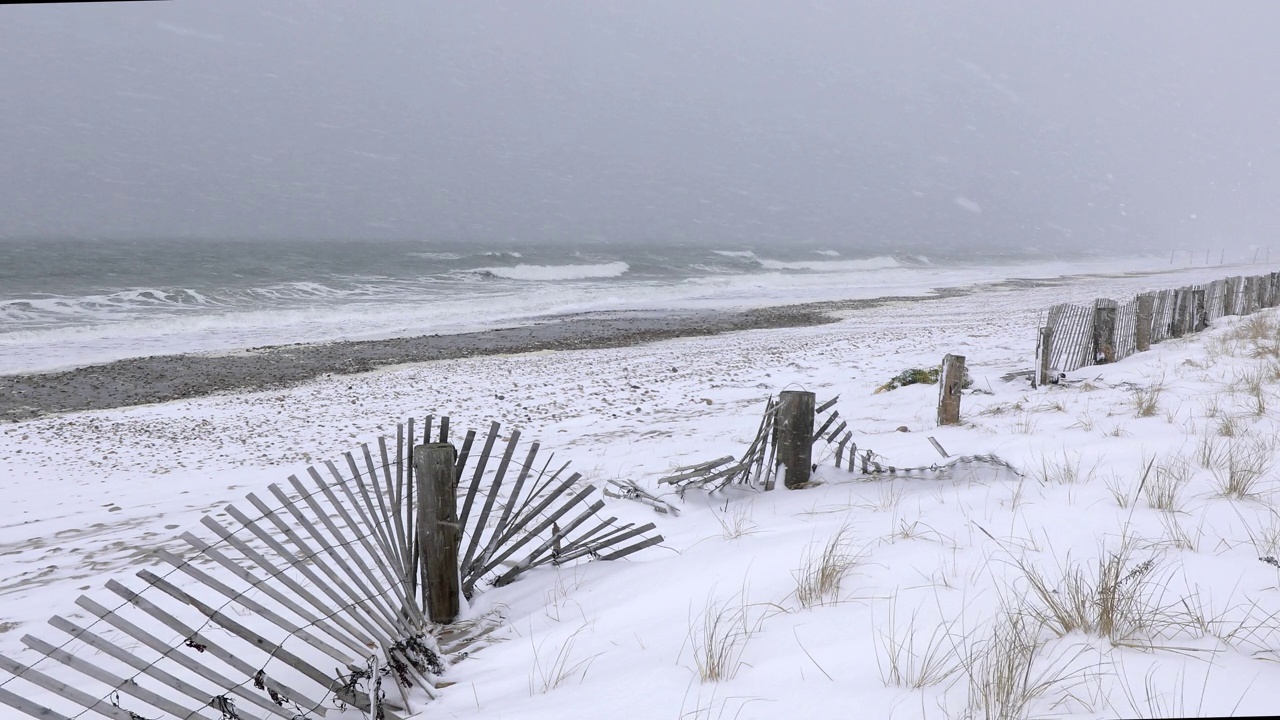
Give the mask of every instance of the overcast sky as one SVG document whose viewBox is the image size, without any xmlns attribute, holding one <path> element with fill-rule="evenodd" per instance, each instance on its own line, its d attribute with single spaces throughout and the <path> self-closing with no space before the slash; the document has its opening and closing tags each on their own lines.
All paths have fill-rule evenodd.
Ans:
<svg viewBox="0 0 1280 720">
<path fill-rule="evenodd" d="M 174 0 L 170 2 L 0 7 L 0 237 L 281 237 L 753 242 L 802 240 L 922 245 L 951 240 L 1015 247 L 1266 244 L 1280 228 L 1280 2 L 978 2 L 724 1 L 425 2 L 413 0 Z"/>
</svg>

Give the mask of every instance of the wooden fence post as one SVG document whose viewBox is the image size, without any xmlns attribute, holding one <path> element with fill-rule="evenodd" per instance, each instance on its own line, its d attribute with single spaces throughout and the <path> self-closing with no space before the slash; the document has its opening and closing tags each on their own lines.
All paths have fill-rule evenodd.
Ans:
<svg viewBox="0 0 1280 720">
<path fill-rule="evenodd" d="M 816 402 L 815 393 L 806 391 L 781 391 L 779 397 L 775 426 L 776 464 L 784 467 L 784 484 L 790 490 L 809 482 L 811 476 L 813 436 Z"/>
<path fill-rule="evenodd" d="M 1172 310 L 1170 321 L 1168 336 L 1172 338 L 1180 338 L 1183 334 L 1184 320 L 1185 292 L 1181 289 L 1174 289 L 1172 299 Z"/>
<path fill-rule="evenodd" d="M 1206 299 L 1206 290 L 1202 287 L 1197 287 L 1191 291 L 1192 319 L 1192 331 L 1199 332 L 1207 328 L 1208 324 L 1208 311 Z"/>
<path fill-rule="evenodd" d="M 941 368 L 939 385 L 938 420 L 939 425 L 954 425 L 960 423 L 960 401 L 965 375 L 965 356 L 947 354 L 943 359 Z"/>
<path fill-rule="evenodd" d="M 444 624 L 454 621 L 460 612 L 459 548 L 461 537 L 461 528 L 459 524 L 454 479 L 457 451 L 451 443 L 432 443 L 415 446 L 413 454 L 419 501 L 417 512 L 418 536 L 422 561 L 425 565 L 428 616 L 432 622 Z"/>
<path fill-rule="evenodd" d="M 1135 327 L 1135 345 L 1138 352 L 1149 351 L 1151 343 L 1151 334 L 1154 317 L 1154 306 L 1155 296 L 1149 293 L 1145 293 L 1137 296 L 1137 301 Z"/>
<path fill-rule="evenodd" d="M 1227 278 L 1224 283 L 1222 302 L 1223 309 L 1222 316 L 1235 315 L 1236 278 Z"/>
<path fill-rule="evenodd" d="M 1051 383 L 1049 378 L 1053 344 L 1054 331 L 1052 327 L 1048 326 L 1040 328 L 1039 343 L 1039 361 L 1037 379 L 1037 384 L 1041 386 Z"/>
<path fill-rule="evenodd" d="M 1094 312 L 1093 333 L 1092 364 L 1102 364 L 1116 362 L 1115 342 L 1117 307 L 1104 305 L 1106 301 L 1098 300 L 1095 305 Z"/>
</svg>

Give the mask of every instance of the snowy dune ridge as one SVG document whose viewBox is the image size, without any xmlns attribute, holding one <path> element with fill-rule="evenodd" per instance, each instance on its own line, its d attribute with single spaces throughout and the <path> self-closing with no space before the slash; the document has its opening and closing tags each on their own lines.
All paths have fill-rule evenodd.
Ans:
<svg viewBox="0 0 1280 720">
<path fill-rule="evenodd" d="M 32 420 L 0 428 L 1 483 L 11 508 L 0 530 L 0 653 L 30 662 L 18 639 L 55 609 L 75 620 L 74 595 L 151 563 L 146 553 L 230 500 L 390 430 L 406 408 L 449 410 L 460 426 L 492 419 L 527 428 L 593 480 L 634 479 L 648 486 L 670 468 L 742 450 L 756 429 L 766 396 L 792 387 L 835 396 L 857 437 L 900 467 L 928 465 L 938 458 L 926 434 L 957 455 L 991 453 L 1014 463 L 1024 476 L 976 470 L 944 477 L 862 478 L 816 455 L 823 485 L 801 491 L 688 493 L 676 518 L 657 515 L 642 505 L 614 500 L 609 514 L 658 524 L 667 542 L 627 561 L 545 569 L 477 597 L 470 614 L 502 613 L 504 639 L 450 670 L 449 686 L 421 717 L 783 718 L 788 717 L 1150 717 L 1268 713 L 1277 701 L 1280 593 L 1280 517 L 1274 507 L 1280 375 L 1280 319 L 1275 310 L 1224 319 L 1203 334 L 1167 342 L 1115 364 L 1072 371 L 1065 385 L 1034 390 L 1000 376 L 1029 367 L 1039 313 L 1050 304 L 1146 291 L 1165 277 L 1067 278 L 1054 287 L 1007 287 L 941 302 L 871 308 L 833 326 L 684 339 L 639 347 L 443 361 L 321 381 L 293 389 Z M 934 365 L 948 351 L 966 355 L 976 384 L 964 398 L 961 427 L 935 428 L 936 387 L 913 385 L 877 395 L 872 390 L 906 367 Z M 1168 286 L 1213 280 L 1221 273 L 1171 273 Z"/>
</svg>

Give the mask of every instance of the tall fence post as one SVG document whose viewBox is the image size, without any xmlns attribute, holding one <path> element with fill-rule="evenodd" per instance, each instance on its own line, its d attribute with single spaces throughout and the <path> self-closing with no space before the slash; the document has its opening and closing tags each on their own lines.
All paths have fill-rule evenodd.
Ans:
<svg viewBox="0 0 1280 720">
<path fill-rule="evenodd" d="M 1151 340 L 1151 332 L 1153 328 L 1155 296 L 1149 293 L 1144 293 L 1137 297 L 1135 325 L 1135 347 L 1138 352 L 1144 352 L 1150 350 Z"/>
<path fill-rule="evenodd" d="M 1039 333 L 1039 359 L 1037 379 L 1037 384 L 1041 386 L 1051 383 L 1049 378 L 1053 345 L 1054 330 L 1051 326 L 1041 327 Z"/>
<path fill-rule="evenodd" d="M 1222 314 L 1224 316 L 1236 314 L 1235 306 L 1236 286 L 1236 282 L 1235 278 L 1227 278 L 1224 284 L 1222 303 Z"/>
<path fill-rule="evenodd" d="M 417 510 L 418 539 L 426 574 L 426 588 L 428 615 L 432 622 L 444 624 L 454 621 L 460 612 L 459 546 L 461 538 L 461 528 L 459 524 L 454 479 L 457 451 L 451 443 L 432 443 L 415 446 L 413 455 L 419 502 Z"/>
<path fill-rule="evenodd" d="M 965 356 L 947 354 L 943 359 L 940 373 L 938 411 L 938 422 L 939 426 L 960 424 L 960 401 L 965 375 Z"/>
<path fill-rule="evenodd" d="M 816 395 L 811 391 L 781 391 L 775 421 L 776 464 L 784 466 L 784 484 L 790 490 L 809 482 L 811 476 L 813 436 L 816 405 Z"/>
<path fill-rule="evenodd" d="M 1102 364 L 1116 362 L 1115 339 L 1117 309 L 1114 305 L 1103 304 L 1108 301 L 1100 300 L 1095 303 L 1093 329 L 1093 364 Z"/>
</svg>

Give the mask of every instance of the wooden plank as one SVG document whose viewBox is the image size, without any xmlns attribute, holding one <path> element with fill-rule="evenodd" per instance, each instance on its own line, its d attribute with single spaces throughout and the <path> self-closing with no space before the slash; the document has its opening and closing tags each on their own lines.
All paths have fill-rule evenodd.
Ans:
<svg viewBox="0 0 1280 720">
<path fill-rule="evenodd" d="M 687 475 L 690 477 L 700 474 L 704 471 L 717 466 L 731 460 L 736 459 L 731 455 L 719 459 L 700 463 L 692 465 L 674 468 L 670 471 L 674 474 L 663 479 L 670 480 L 679 475 Z"/>
<path fill-rule="evenodd" d="M 395 539 L 394 524 L 393 518 L 397 517 L 389 504 L 389 487 L 387 494 L 382 490 L 374 460 L 366 442 L 360 446 L 364 458 L 369 488 L 366 488 L 365 483 L 350 453 L 344 455 L 352 471 L 360 496 L 364 500 L 364 504 L 357 503 L 351 491 L 346 493 L 350 501 L 366 527 L 372 527 L 378 531 L 385 554 L 380 557 L 375 556 L 375 561 L 385 558 L 387 564 L 398 568 L 404 565 L 398 544 Z M 393 573 L 398 580 L 403 583 L 403 574 L 398 571 Z"/>
<path fill-rule="evenodd" d="M 835 405 L 839 399 L 839 395 L 836 395 L 835 397 L 819 405 L 815 410 L 815 415 L 823 413 Z"/>
<path fill-rule="evenodd" d="M 586 508 L 562 528 L 552 533 L 550 537 L 532 551 L 526 555 L 525 559 L 517 563 L 495 581 L 495 586 L 502 586 L 510 583 L 519 575 L 540 564 L 538 561 L 540 557 L 557 547 L 570 533 L 585 521 L 595 516 L 598 511 L 604 507 L 604 502 L 597 501 Z M 560 552 L 556 551 L 552 556 L 559 556 Z"/>
<path fill-rule="evenodd" d="M 500 431 L 500 425 L 496 422 L 492 422 L 480 455 L 477 461 L 475 470 L 461 509 L 457 517 L 462 527 L 466 527 L 475 498 L 483 481 L 483 475 L 493 448 Z"/>
<path fill-rule="evenodd" d="M 238 654 L 223 647 L 221 643 L 214 642 L 210 637 L 191 627 L 137 592 L 113 579 L 107 581 L 106 588 L 130 603 L 134 607 L 150 616 L 180 635 L 188 645 L 183 647 L 191 647 L 202 654 L 207 653 L 243 675 L 247 679 L 254 678 L 258 669 L 251 665 Z M 307 701 L 305 695 L 289 687 L 274 681 L 268 681 L 267 687 L 280 695 L 301 705 Z M 265 708 L 279 707 L 267 698 L 257 698 Z M 175 656 L 169 652 L 168 657 Z"/>
<path fill-rule="evenodd" d="M 517 539 L 514 538 L 533 518 L 537 517 L 553 502 L 570 489 L 580 476 L 576 473 L 560 486 L 532 512 L 518 521 L 506 535 L 499 545 L 504 546 L 503 551 L 489 560 L 487 564 L 479 570 L 467 573 L 472 580 L 472 584 L 511 556 L 579 503 L 583 501 L 596 489 L 590 485 L 580 491 L 563 505 L 548 516 L 540 523 Z"/>
<path fill-rule="evenodd" d="M 327 539 L 275 483 L 267 488 L 308 535 L 317 543 L 318 547 L 314 548 L 293 528 L 286 523 L 275 513 L 269 513 L 266 518 L 271 520 L 285 537 L 308 558 L 313 566 L 319 568 L 346 597 L 345 603 L 355 602 L 377 624 L 381 627 L 386 637 L 397 637 L 403 629 L 395 608 L 390 606 L 383 593 L 375 591 L 366 584 L 365 577 L 355 572 L 338 549 L 349 551 L 340 534 Z M 335 530 L 332 521 L 323 511 L 316 511 L 322 522 L 329 530 Z M 305 494 L 306 500 L 310 503 L 314 499 Z M 266 513 L 267 509 L 264 503 L 260 510 Z M 326 556 L 332 563 L 324 562 Z M 348 579 L 354 586 L 347 584 Z"/>
<path fill-rule="evenodd" d="M 72 720 L 66 716 L 29 700 L 6 689 L 0 684 L 0 703 L 24 713 L 29 716 L 46 720 Z M 4 656 L 0 656 L 1 661 Z"/>
<path fill-rule="evenodd" d="M 664 477 L 658 480 L 658 484 L 673 484 L 702 475 L 710 471 L 727 463 L 733 462 L 737 459 L 731 455 L 691 467 L 685 471 L 675 475 Z"/>
<path fill-rule="evenodd" d="M 600 559 L 606 561 L 611 561 L 620 559 L 636 552 L 663 542 L 664 538 L 660 535 L 655 535 L 630 546 L 601 555 Z"/>
<path fill-rule="evenodd" d="M 931 436 L 926 437 L 932 445 L 939 453 L 943 458 L 949 458 L 950 456 L 935 438 Z"/>
<path fill-rule="evenodd" d="M 290 590 L 303 596 L 320 611 L 367 644 L 375 638 L 384 636 L 385 631 L 350 603 L 350 599 L 337 594 L 313 569 L 307 561 L 310 557 L 300 558 L 286 548 L 274 537 L 247 517 L 234 506 L 229 505 L 225 508 L 229 515 L 252 533 L 285 562 L 329 598 L 331 604 L 323 603 L 308 590 L 284 573 L 268 571 L 288 586 Z M 240 552 L 263 568 L 275 567 L 265 557 L 250 548 L 229 533 L 221 538 L 232 544 Z M 209 517 L 205 516 L 200 521 L 213 530 Z M 360 627 L 365 636 L 361 637 L 362 632 L 356 632 L 347 620 Z M 337 613 L 333 613 L 334 607 L 347 617 L 342 619 Z M 251 502 L 257 498 L 252 496 Z M 246 550 L 254 553 L 249 555 Z"/>
<path fill-rule="evenodd" d="M 835 429 L 831 431 L 829 435 L 826 439 L 827 443 L 829 444 L 847 428 L 847 422 L 843 421 Z"/>
<path fill-rule="evenodd" d="M 367 617 L 371 624 L 366 625 L 375 638 L 394 637 L 399 634 L 400 620 L 395 611 L 382 603 L 382 594 L 370 590 L 342 559 L 310 521 L 276 484 L 267 487 L 280 504 L 319 545 L 316 550 L 292 527 L 255 494 L 250 492 L 246 497 L 262 515 L 262 519 L 269 520 L 284 537 L 299 550 L 308 563 L 299 563 L 294 566 L 306 576 L 337 604 L 351 609 L 351 618 Z M 233 506 L 229 506 L 226 511 L 252 531 L 282 557 L 290 557 L 294 555 L 269 533 L 263 532 L 253 523 L 232 513 Z M 342 573 L 334 570 L 330 563 L 321 561 L 326 555 L 337 564 Z M 361 589 L 359 593 L 343 580 L 343 573 Z M 312 568 L 317 568 L 330 580 L 326 583 L 316 575 Z M 367 598 L 370 602 L 353 602 Z"/>
<path fill-rule="evenodd" d="M 226 694 L 232 694 L 245 700 L 274 715 L 291 720 L 293 716 L 267 699 L 250 692 L 242 686 L 244 681 L 234 681 L 210 668 L 139 627 L 115 612 L 99 604 L 86 596 L 80 596 L 75 602 L 79 606 L 160 654 L 224 690 Z M 249 720 L 249 715 L 242 710 L 241 715 Z"/>
<path fill-rule="evenodd" d="M 377 498 L 375 502 L 351 453 L 345 453 L 344 457 L 359 492 L 359 498 L 333 462 L 326 461 L 326 466 L 335 480 L 334 486 L 339 487 L 348 502 L 343 503 L 336 495 L 329 484 L 312 468 L 308 468 L 308 473 L 363 549 L 400 603 L 406 601 L 406 590 L 403 575 L 392 568 L 402 564 L 399 552 L 385 523 L 379 523 L 377 519 L 387 520 L 390 514 L 379 492 L 373 493 Z M 354 549 L 340 528 L 335 527 L 330 531 L 334 538 L 340 538 L 346 551 L 370 580 L 376 583 L 378 578 L 365 562 L 363 556 Z M 376 482 L 376 472 L 366 444 L 364 451 L 372 482 Z M 317 516 L 328 516 L 318 504 L 308 501 Z M 306 489 L 298 482 L 295 487 L 301 493 Z M 348 505 L 358 516 L 358 521 L 347 509 Z"/>
<path fill-rule="evenodd" d="M 815 442 L 824 435 L 824 434 L 839 417 L 839 412 L 837 411 L 831 413 L 823 424 L 813 435 L 811 442 Z"/>
<path fill-rule="evenodd" d="M 476 434 L 475 430 L 468 430 L 464 438 L 464 442 L 459 450 L 458 461 L 455 470 L 455 483 L 460 483 L 468 461 L 469 456 Z"/>
<path fill-rule="evenodd" d="M 362 656 L 372 639 L 342 616 L 332 614 L 332 603 L 326 604 L 287 574 L 211 518 L 206 517 L 209 522 L 202 521 L 207 527 L 211 527 L 219 537 L 244 555 L 246 559 L 268 573 L 268 578 L 260 578 L 250 570 L 243 567 L 202 539 L 190 533 L 185 533 L 180 537 L 190 545 L 227 569 L 255 589 L 263 592 L 311 625 L 316 627 L 354 652 L 357 657 Z M 305 609 L 293 598 L 301 598 L 318 611 L 319 615 Z M 267 580 L 276 579 L 293 594 L 283 593 Z"/>
<path fill-rule="evenodd" d="M 250 592 L 239 592 L 218 579 L 204 572 L 189 562 L 161 548 L 157 548 L 153 554 L 203 585 L 256 614 L 339 662 L 346 664 L 353 662 L 353 656 L 334 647 L 302 626 L 289 620 L 273 609 L 256 600 Z M 251 590 L 260 589 L 251 586 Z"/>
<path fill-rule="evenodd" d="M 448 443 L 448 441 L 450 419 L 448 415 L 441 417 L 439 438 L 436 442 L 443 443 Z"/>
<path fill-rule="evenodd" d="M 501 489 L 502 484 L 521 434 L 518 429 L 513 429 L 500 463 L 486 494 L 486 498 L 479 517 L 472 530 L 470 541 L 462 558 L 460 567 L 467 567 L 471 565 L 485 531 L 488 520 Z"/>
<path fill-rule="evenodd" d="M 379 443 L 384 473 L 384 481 L 387 486 L 391 502 L 392 522 L 392 530 L 395 536 L 401 562 L 400 572 L 404 581 L 409 588 L 408 593 L 411 597 L 417 592 L 412 582 L 411 555 L 409 551 L 405 525 L 404 525 L 402 501 L 399 490 L 393 483 L 385 438 L 379 436 Z"/>
<path fill-rule="evenodd" d="M 488 557 L 495 551 L 497 542 L 506 529 L 513 516 L 513 512 L 532 469 L 535 458 L 540 448 L 539 442 L 533 442 L 522 466 L 513 489 L 504 506 L 502 514 L 481 556 Z M 468 593 L 470 588 L 465 588 Z"/>
<path fill-rule="evenodd" d="M 183 706 L 140 685 L 132 679 L 127 679 L 107 671 L 37 637 L 28 634 L 23 636 L 20 641 L 29 648 L 117 691 L 135 698 L 158 710 L 185 718 L 200 712 Z M 132 717 L 129 712 L 138 712 L 125 710 L 124 717 Z"/>
<path fill-rule="evenodd" d="M 176 600 L 192 607 L 225 631 L 240 638 L 261 651 L 271 658 L 291 667 L 306 677 L 327 690 L 335 678 L 321 671 L 313 665 L 284 647 L 267 639 L 192 595 L 178 588 L 162 578 L 147 570 L 137 572 L 139 578 Z M 300 693 L 292 692 L 288 696 L 297 702 L 301 697 Z"/>
<path fill-rule="evenodd" d="M 192 710 L 177 715 L 184 717 L 200 712 L 213 712 L 205 709 L 210 698 L 223 691 L 212 692 L 200 689 L 183 680 L 164 671 L 157 663 L 144 661 L 128 650 L 123 649 L 102 637 L 59 616 L 54 616 L 49 621 L 50 625 L 106 655 L 163 684 L 177 692 L 199 703 L 200 711 Z"/>
<path fill-rule="evenodd" d="M 54 693 L 60 697 L 113 720 L 133 720 L 128 711 L 118 708 L 99 698 L 94 697 L 78 688 L 43 673 L 6 656 L 0 654 L 0 669 L 19 677 L 32 684 Z M 15 702 L 12 706 L 27 712 L 28 708 L 44 710 L 33 703 L 22 705 Z M 36 715 L 36 717 L 63 717 L 55 715 Z"/>
<path fill-rule="evenodd" d="M 403 566 L 404 562 L 389 518 L 396 515 L 386 506 L 371 454 L 366 445 L 362 445 L 369 481 L 367 485 L 351 453 L 344 454 L 360 495 L 359 500 L 348 483 L 341 483 L 341 487 L 348 501 L 366 528 L 373 528 L 382 552 L 378 552 L 363 535 L 359 541 L 390 586 L 396 600 L 402 604 L 401 612 L 407 613 L 410 620 L 421 626 L 423 618 L 417 607 L 404 575 L 396 569 Z M 347 513 L 340 502 L 329 497 L 352 532 L 358 532 L 358 525 Z M 342 478 L 332 463 L 327 463 L 331 473 L 336 478 Z M 372 575 L 357 553 L 355 559 L 362 569 Z"/>
</svg>

